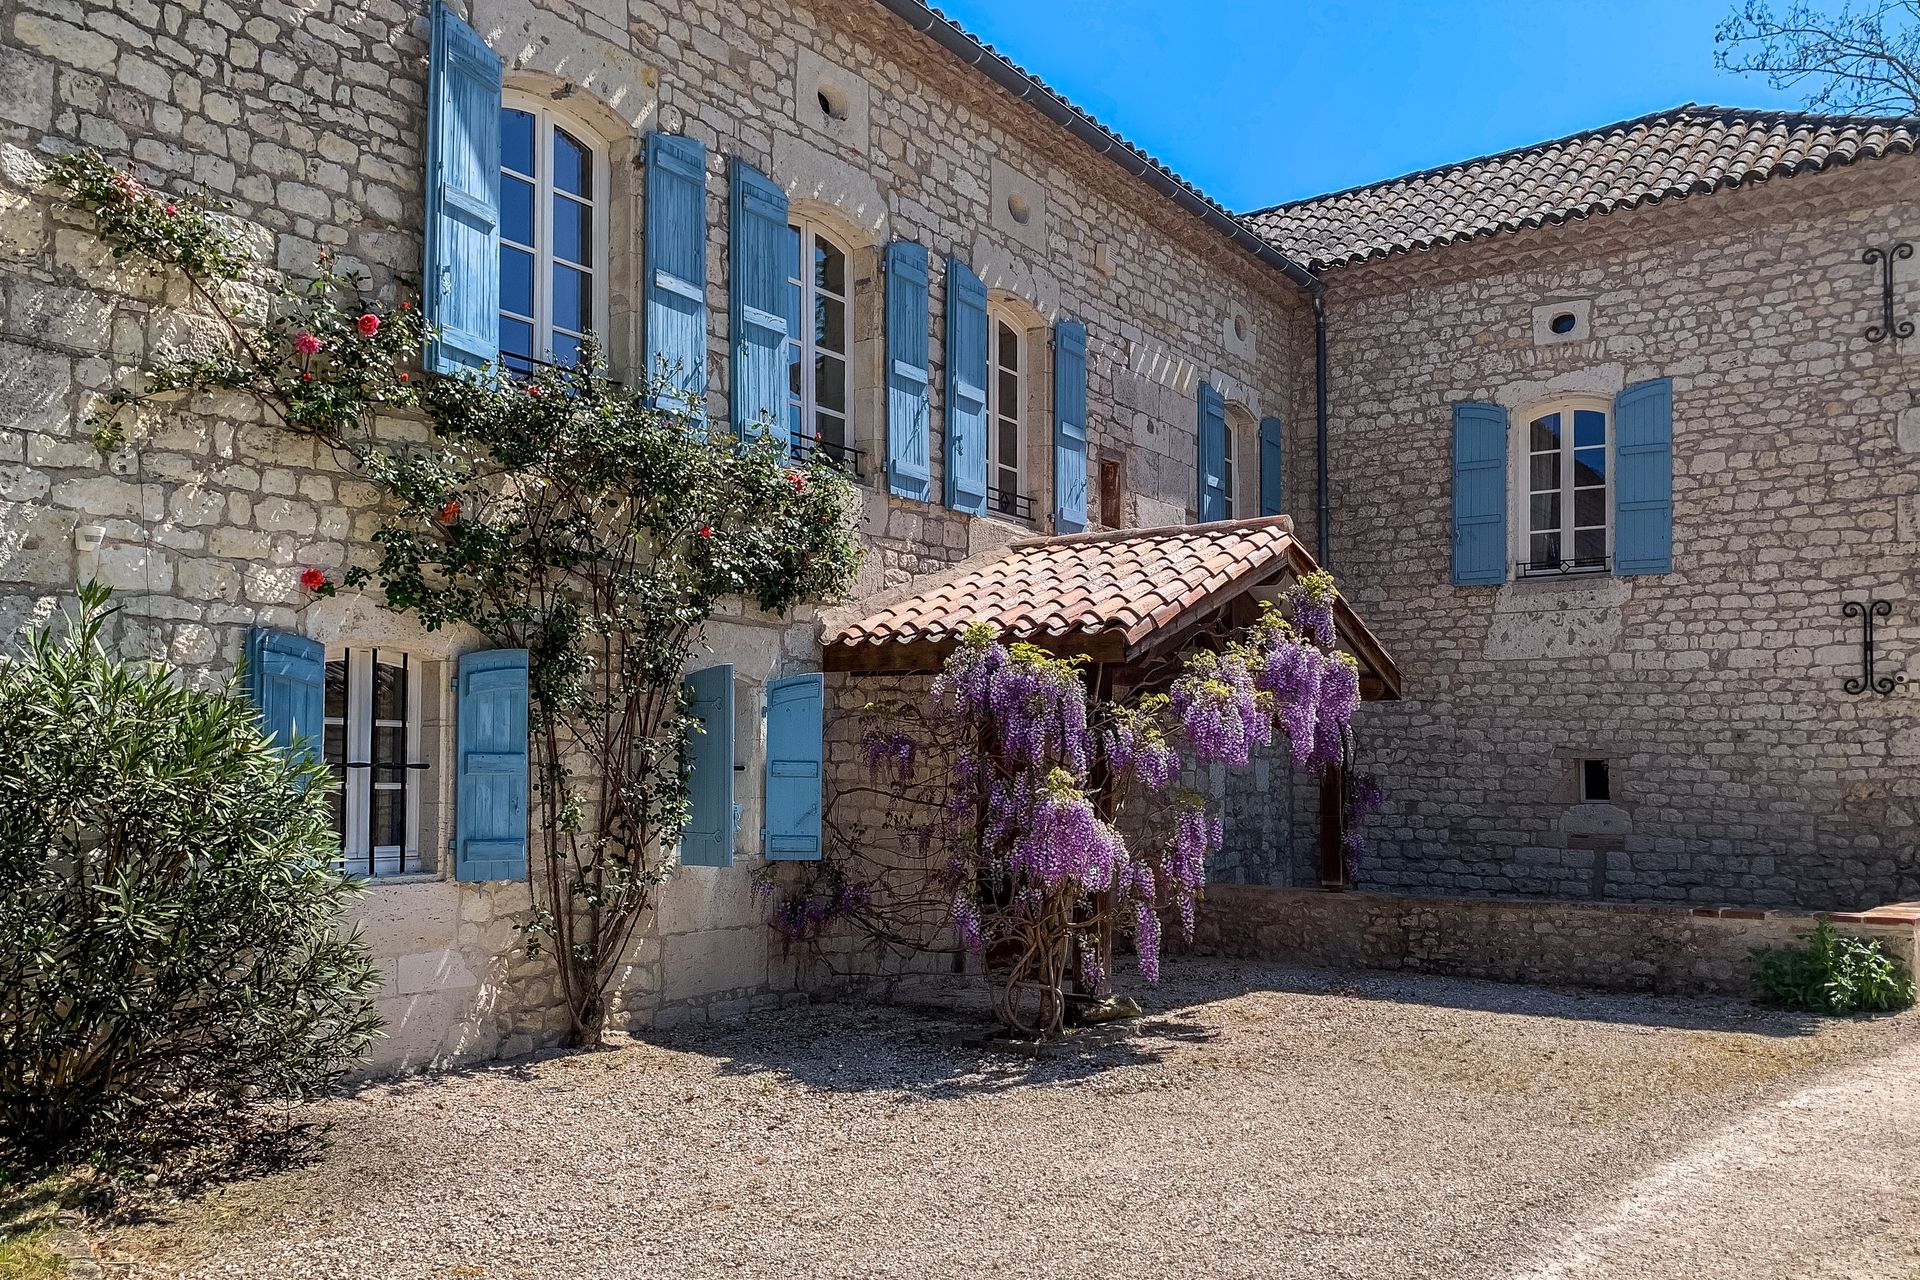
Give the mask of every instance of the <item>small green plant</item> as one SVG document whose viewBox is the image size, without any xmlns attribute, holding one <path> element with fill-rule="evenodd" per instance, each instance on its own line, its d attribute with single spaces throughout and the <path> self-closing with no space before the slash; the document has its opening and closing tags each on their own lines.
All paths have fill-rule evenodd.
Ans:
<svg viewBox="0 0 1920 1280">
<path fill-rule="evenodd" d="M 340 926 L 352 885 L 337 873 L 325 766 L 288 756 L 261 732 L 252 705 L 236 691 L 186 689 L 164 666 L 118 661 L 100 642 L 109 593 L 90 584 L 61 636 L 50 627 L 30 634 L 17 658 L 0 663 L 0 942 L 0 1163 L 30 1168 L 76 1153 L 137 1158 L 257 1102 L 302 1099 L 358 1062 L 379 1027 L 370 1003 L 379 978 L 363 943 Z"/>
<path fill-rule="evenodd" d="M 1795 1009 L 1822 1014 L 1842 1015 L 1903 1009 L 1913 1004 L 1915 992 L 1912 978 L 1878 941 L 1838 934 L 1829 920 L 1820 920 L 1805 943 L 1757 951 L 1754 982 L 1761 999 Z"/>
</svg>

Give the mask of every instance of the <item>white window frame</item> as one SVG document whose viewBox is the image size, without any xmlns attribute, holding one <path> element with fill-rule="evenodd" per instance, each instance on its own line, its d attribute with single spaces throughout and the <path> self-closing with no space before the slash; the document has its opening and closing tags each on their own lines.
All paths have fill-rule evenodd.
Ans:
<svg viewBox="0 0 1920 1280">
<path fill-rule="evenodd" d="M 1222 478 L 1224 494 L 1223 517 L 1227 519 L 1235 518 L 1237 506 L 1237 486 L 1238 480 L 1236 428 L 1231 414 L 1223 421 L 1223 447 Z"/>
<path fill-rule="evenodd" d="M 593 264 L 563 263 L 589 272 L 592 283 L 591 315 L 593 334 L 604 343 L 608 329 L 610 184 L 609 145 L 596 131 L 534 95 L 509 89 L 502 93 L 502 108 L 526 112 L 534 116 L 534 156 L 537 175 L 506 169 L 503 155 L 499 169 L 530 181 L 534 187 L 534 246 L 507 238 L 502 224 L 502 244 L 532 253 L 534 316 L 507 311 L 503 302 L 500 314 L 532 324 L 536 361 L 554 362 L 552 307 L 553 240 L 552 227 L 554 152 L 554 129 L 563 129 L 588 147 L 592 164 Z M 561 332 L 577 337 L 583 336 L 562 328 Z M 569 193 L 561 193 L 565 198 L 576 199 Z"/>
<path fill-rule="evenodd" d="M 375 780 L 372 769 L 347 769 L 341 784 L 346 798 L 341 858 L 346 874 L 377 879 L 424 872 L 420 798 L 432 768 L 406 770 L 402 846 L 367 846 L 373 790 L 398 786 L 394 779 Z M 380 658 L 398 659 L 407 670 L 405 753 L 407 764 L 422 762 L 422 690 L 434 665 L 401 648 L 345 643 L 326 647 L 326 662 L 347 661 L 347 717 L 325 717 L 325 730 L 345 729 L 344 759 L 348 762 L 370 761 L 375 721 L 372 715 L 373 667 Z M 394 858 L 396 865 L 390 870 L 378 870 L 381 858 Z"/>
<path fill-rule="evenodd" d="M 1031 394 L 1032 346 L 1028 329 L 1011 310 L 990 302 L 988 309 L 987 476 L 988 490 L 1004 493 L 1006 506 L 996 506 L 989 496 L 988 514 L 1010 519 L 1031 520 L 1031 505 L 1026 515 L 1019 515 L 1019 498 L 1034 499 L 1023 487 L 1027 477 L 1027 442 Z M 1015 405 L 1012 414 L 1002 409 L 1000 328 L 1004 327 L 1013 333 L 1019 365 L 1012 370 L 1015 382 Z M 1002 457 L 1001 428 L 1003 416 L 1011 420 L 1015 434 L 1015 456 L 1010 464 Z M 1009 467 L 1014 474 L 1014 484 L 1010 490 L 998 483 L 1002 469 Z"/>
<path fill-rule="evenodd" d="M 839 356 L 844 368 L 842 421 L 843 425 L 842 445 L 847 469 L 857 474 L 858 448 L 855 430 L 854 341 L 854 254 L 843 239 L 817 222 L 803 217 L 789 218 L 789 229 L 798 232 L 797 251 L 787 287 L 800 286 L 800 308 L 795 320 L 800 332 L 789 334 L 789 347 L 799 347 L 800 393 L 796 399 L 789 384 L 789 446 L 795 457 L 806 457 L 799 443 L 791 438 L 791 411 L 797 404 L 801 430 L 813 441 L 818 412 L 816 377 L 819 348 L 814 320 L 816 296 L 822 295 L 842 303 L 844 349 L 827 353 Z M 844 265 L 845 292 L 838 295 L 818 288 L 812 265 L 817 242 L 824 242 L 840 254 Z"/>
<path fill-rule="evenodd" d="M 1510 554 L 1519 577 L 1569 576 L 1610 573 L 1614 555 L 1614 501 L 1616 430 L 1612 401 L 1602 396 L 1561 396 L 1529 404 L 1514 412 L 1510 448 Z M 1604 552 L 1600 565 L 1573 567 L 1575 544 L 1574 411 L 1598 412 L 1603 416 L 1605 439 L 1605 487 L 1603 491 Z M 1560 526 L 1561 556 L 1555 567 L 1532 568 L 1532 422 L 1553 413 L 1560 413 L 1563 423 L 1559 462 L 1559 480 L 1562 497 Z"/>
</svg>

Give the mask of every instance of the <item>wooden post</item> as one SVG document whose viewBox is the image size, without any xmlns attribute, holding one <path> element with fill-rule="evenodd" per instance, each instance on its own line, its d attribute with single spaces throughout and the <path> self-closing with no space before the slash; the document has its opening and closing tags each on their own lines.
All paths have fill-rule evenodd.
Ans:
<svg viewBox="0 0 1920 1280">
<path fill-rule="evenodd" d="M 1324 769 L 1319 788 L 1319 878 L 1322 889 L 1343 890 L 1350 888 L 1344 845 L 1345 803 L 1345 780 L 1342 766 L 1336 762 Z"/>
</svg>

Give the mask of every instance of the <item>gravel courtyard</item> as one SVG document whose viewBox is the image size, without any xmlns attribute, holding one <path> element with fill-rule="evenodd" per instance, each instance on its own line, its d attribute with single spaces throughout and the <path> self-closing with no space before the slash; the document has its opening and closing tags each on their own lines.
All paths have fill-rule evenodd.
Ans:
<svg viewBox="0 0 1920 1280">
<path fill-rule="evenodd" d="M 160 1219 L 112 1233 L 100 1245 L 111 1275 L 503 1280 L 555 1277 L 1512 1277 L 1605 1280 L 1656 1277 L 1920 1276 L 1920 1186 L 1910 1142 L 1920 1123 L 1920 1017 L 1817 1024 L 1736 1004 L 1570 993 L 1398 975 L 1346 974 L 1190 960 L 1172 963 L 1143 1020 L 1086 1033 L 1043 1057 L 980 1046 L 974 1008 L 813 1006 L 734 1028 L 688 1029 L 605 1051 L 376 1086 L 313 1109 L 334 1127 L 331 1149 L 314 1163 L 164 1208 Z"/>
</svg>

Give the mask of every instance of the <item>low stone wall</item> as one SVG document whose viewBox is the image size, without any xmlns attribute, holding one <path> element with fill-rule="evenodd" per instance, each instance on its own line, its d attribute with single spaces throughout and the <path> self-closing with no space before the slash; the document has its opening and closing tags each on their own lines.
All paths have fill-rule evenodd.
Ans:
<svg viewBox="0 0 1920 1280">
<path fill-rule="evenodd" d="M 1678 994 L 1749 995 L 1753 948 L 1789 944 L 1814 927 L 1818 915 L 1791 911 L 1525 899 L 1441 897 L 1239 886 L 1211 886 L 1197 915 L 1193 952 L 1205 955 L 1282 961 L 1317 966 L 1404 970 L 1492 980 Z M 1901 904 L 1867 912 L 1832 916 L 1837 928 L 1880 940 L 1913 972 L 1916 964 L 1920 904 Z"/>
</svg>

